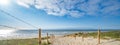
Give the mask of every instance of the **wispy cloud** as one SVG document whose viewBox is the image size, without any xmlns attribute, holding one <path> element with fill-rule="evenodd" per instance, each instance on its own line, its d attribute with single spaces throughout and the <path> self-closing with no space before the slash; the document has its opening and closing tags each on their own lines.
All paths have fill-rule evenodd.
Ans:
<svg viewBox="0 0 120 45">
<path fill-rule="evenodd" d="M 15 1 L 18 2 L 16 3 L 27 8 L 30 8 L 30 5 L 34 5 L 34 0 L 19 0 Z"/>
<path fill-rule="evenodd" d="M 58 16 L 62 16 L 66 15 L 74 17 L 80 17 L 86 15 L 99 15 L 97 16 L 102 15 L 119 15 L 120 13 L 120 7 L 119 3 L 120 5 L 120 0 L 17 0 L 19 5 L 24 6 L 28 8 L 31 6 L 33 6 L 38 9 L 40 10 L 44 10 L 47 14 L 52 15 Z"/>
<path fill-rule="evenodd" d="M 18 4 L 27 8 L 29 8 L 29 5 L 26 4 L 20 1 L 17 1 Z"/>
</svg>

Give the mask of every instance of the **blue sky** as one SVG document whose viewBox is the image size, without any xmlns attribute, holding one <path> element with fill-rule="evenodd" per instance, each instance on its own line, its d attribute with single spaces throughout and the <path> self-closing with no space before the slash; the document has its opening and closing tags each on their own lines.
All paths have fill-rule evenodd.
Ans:
<svg viewBox="0 0 120 45">
<path fill-rule="evenodd" d="M 5 11 L 6 12 L 10 13 L 12 15 L 29 23 L 37 27 L 39 27 L 43 29 L 69 29 L 67 28 L 72 29 L 98 29 L 96 28 L 101 27 L 103 29 L 120 29 L 120 0 L 5 0 L 7 1 L 0 0 L 0 5 L 0 9 Z M 11 17 L 0 11 L 0 25 L 5 25 L 15 27 L 22 29 L 35 29 L 35 28 L 28 25 Z M 2 2 L 8 2 L 6 3 L 1 3 Z M 2 27 L 0 27 L 0 28 L 4 28 Z"/>
</svg>

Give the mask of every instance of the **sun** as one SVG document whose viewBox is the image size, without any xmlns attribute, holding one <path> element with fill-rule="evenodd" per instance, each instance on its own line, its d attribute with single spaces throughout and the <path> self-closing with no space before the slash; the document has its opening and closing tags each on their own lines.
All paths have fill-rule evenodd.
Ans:
<svg viewBox="0 0 120 45">
<path fill-rule="evenodd" d="M 11 0 L 0 0 L 0 5 L 8 5 L 10 1 Z"/>
</svg>

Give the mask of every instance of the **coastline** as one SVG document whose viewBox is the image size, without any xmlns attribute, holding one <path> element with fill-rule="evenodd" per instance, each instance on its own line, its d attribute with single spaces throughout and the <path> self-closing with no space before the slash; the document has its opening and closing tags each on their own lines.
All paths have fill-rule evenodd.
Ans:
<svg viewBox="0 0 120 45">
<path fill-rule="evenodd" d="M 77 44 L 86 45 L 96 45 L 97 43 L 97 39 L 96 34 L 97 36 L 96 32 L 90 33 L 85 33 L 84 36 L 85 34 L 84 38 L 84 42 L 83 39 L 82 40 L 83 36 L 82 38 L 83 35 L 83 33 L 79 32 L 80 33 L 75 33 L 67 35 L 61 36 L 55 36 L 55 38 L 51 39 L 49 36 L 49 41 L 52 42 L 53 45 L 61 45 L 59 44 L 68 45 L 68 44 L 75 45 L 79 45 Z M 102 32 L 101 35 L 101 40 L 100 38 L 101 42 L 100 44 L 103 45 L 120 45 L 120 42 L 119 44 L 120 40 L 120 36 L 119 38 L 120 34 L 119 35 L 120 32 L 120 31 L 115 32 L 117 31 L 112 31 L 108 32 Z M 17 44 L 24 45 L 28 44 L 31 45 L 37 45 L 38 43 L 38 38 L 18 38 L 14 39 L 2 40 L 0 40 L 0 45 L 5 45 L 6 44 L 13 45 Z M 48 45 L 46 40 L 47 38 L 46 37 L 42 37 L 42 44 L 44 45 Z M 119 37 L 114 37 L 115 35 Z M 55 40 L 53 42 L 50 40 Z M 118 35 L 116 35 L 117 33 Z M 104 34 L 106 35 L 103 35 Z M 107 35 L 108 34 L 110 35 Z M 106 37 L 107 36 L 109 37 Z"/>
</svg>

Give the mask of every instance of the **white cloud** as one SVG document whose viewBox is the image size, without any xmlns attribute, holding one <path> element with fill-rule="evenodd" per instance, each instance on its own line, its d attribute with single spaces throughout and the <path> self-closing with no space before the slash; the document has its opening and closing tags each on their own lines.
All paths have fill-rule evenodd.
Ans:
<svg viewBox="0 0 120 45">
<path fill-rule="evenodd" d="M 20 1 L 17 1 L 18 4 L 27 8 L 29 8 L 29 5 L 26 4 Z"/>
<path fill-rule="evenodd" d="M 70 11 L 69 13 L 72 17 L 76 17 L 77 18 L 85 15 L 85 13 L 77 11 Z"/>
<path fill-rule="evenodd" d="M 120 2 L 119 2 L 116 0 L 110 0 L 112 1 L 103 2 L 102 4 L 103 8 L 99 11 L 104 15 L 110 16 L 108 15 L 114 16 L 112 15 L 116 16 L 120 16 L 119 13 L 120 15 L 120 4 L 119 6 L 120 3 Z"/>
<path fill-rule="evenodd" d="M 34 0 L 17 0 L 17 2 L 18 4 L 27 8 L 31 7 L 29 6 L 32 5 L 34 4 Z"/>
<path fill-rule="evenodd" d="M 63 16 L 67 14 L 73 17 L 80 17 L 86 15 L 100 15 L 101 12 L 101 15 L 110 14 L 111 15 L 115 15 L 120 14 L 115 12 L 120 12 L 120 11 L 118 11 L 120 8 L 119 3 L 120 5 L 120 1 L 116 0 L 106 0 L 108 1 L 102 0 L 18 0 L 18 4 L 19 4 L 28 8 L 31 6 L 35 6 L 35 8 L 42 10 L 44 10 L 47 14 L 52 15 L 59 16 Z"/>
<path fill-rule="evenodd" d="M 60 9 L 58 5 L 57 4 L 56 5 L 54 1 L 58 2 L 56 1 L 58 0 L 36 0 L 36 2 L 35 6 L 38 10 L 39 9 L 46 11 L 48 14 L 58 16 L 63 16 L 66 12 L 66 10 L 64 9 Z"/>
</svg>

